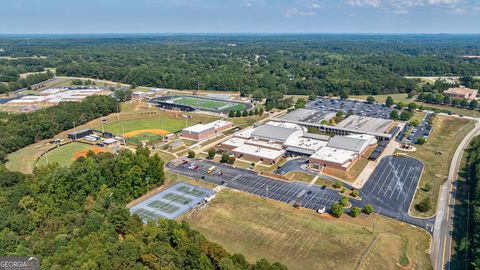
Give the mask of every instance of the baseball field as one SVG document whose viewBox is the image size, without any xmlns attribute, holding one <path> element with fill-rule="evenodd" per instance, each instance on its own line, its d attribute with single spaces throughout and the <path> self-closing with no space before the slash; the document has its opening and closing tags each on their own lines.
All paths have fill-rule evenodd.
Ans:
<svg viewBox="0 0 480 270">
<path fill-rule="evenodd" d="M 37 162 L 36 166 L 46 165 L 52 163 L 57 163 L 62 166 L 69 166 L 72 162 L 80 157 L 84 157 L 91 149 L 95 153 L 105 152 L 109 152 L 109 150 L 105 148 L 96 147 L 91 145 L 80 143 L 74 142 L 59 147 L 52 150 L 43 155 Z"/>
</svg>

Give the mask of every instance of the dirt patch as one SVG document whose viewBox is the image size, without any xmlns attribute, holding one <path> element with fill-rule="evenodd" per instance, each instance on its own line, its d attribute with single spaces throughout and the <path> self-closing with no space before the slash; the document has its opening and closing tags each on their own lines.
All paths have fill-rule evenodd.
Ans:
<svg viewBox="0 0 480 270">
<path fill-rule="evenodd" d="M 97 147 L 96 148 L 95 146 L 90 149 L 79 151 L 73 154 L 72 159 L 73 160 L 75 160 L 81 157 L 85 157 L 90 150 L 94 152 L 96 154 L 104 152 L 111 152 L 108 150 L 103 148 Z"/>
<path fill-rule="evenodd" d="M 123 134 L 123 136 L 126 138 L 130 138 L 138 135 L 144 133 L 150 133 L 163 136 L 166 135 L 171 134 L 168 131 L 160 129 L 142 129 L 133 131 Z"/>
</svg>

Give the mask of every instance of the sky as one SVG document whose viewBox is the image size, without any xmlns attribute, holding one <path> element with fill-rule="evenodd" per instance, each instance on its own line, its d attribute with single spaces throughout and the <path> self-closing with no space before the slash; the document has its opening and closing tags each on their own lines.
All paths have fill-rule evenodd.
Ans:
<svg viewBox="0 0 480 270">
<path fill-rule="evenodd" d="M 480 0 L 317 0 L 313 1 L 303 0 L 0 0 L 0 33 L 5 34 L 14 33 L 18 34 L 105 33 L 480 33 Z"/>
</svg>

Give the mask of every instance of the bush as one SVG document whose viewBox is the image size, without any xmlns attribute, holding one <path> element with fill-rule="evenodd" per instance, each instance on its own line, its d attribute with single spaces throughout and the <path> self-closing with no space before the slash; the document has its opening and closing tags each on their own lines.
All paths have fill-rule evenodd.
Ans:
<svg viewBox="0 0 480 270">
<path fill-rule="evenodd" d="M 416 143 L 420 145 L 422 145 L 426 143 L 426 139 L 422 137 L 421 137 L 417 139 Z"/>
<path fill-rule="evenodd" d="M 340 182 L 338 181 L 334 183 L 333 186 L 334 188 L 338 188 L 337 189 L 342 187 L 344 185 Z"/>
<path fill-rule="evenodd" d="M 420 212 L 426 212 L 430 210 L 431 210 L 432 207 L 430 198 L 426 197 L 421 202 L 416 204 L 415 207 L 416 210 Z"/>
<path fill-rule="evenodd" d="M 229 154 L 226 152 L 225 151 L 222 155 L 220 162 L 223 163 L 228 163 L 230 155 L 229 157 Z"/>
<path fill-rule="evenodd" d="M 193 151 L 189 151 L 188 154 L 188 158 L 195 158 L 195 152 Z"/>
<path fill-rule="evenodd" d="M 209 149 L 208 152 L 208 157 L 209 159 L 213 159 L 215 157 L 215 153 L 216 153 L 214 149 Z"/>
<path fill-rule="evenodd" d="M 343 215 L 344 214 L 344 210 L 342 205 L 341 204 L 337 202 L 338 203 L 334 203 L 331 207 L 332 214 L 337 217 L 339 217 Z"/>
<path fill-rule="evenodd" d="M 235 113 L 232 109 L 231 111 L 229 111 L 228 117 L 232 118 L 235 117 Z"/>
<path fill-rule="evenodd" d="M 232 156 L 228 158 L 228 164 L 229 164 L 233 165 L 235 162 L 236 158 L 233 156 Z"/>
<path fill-rule="evenodd" d="M 432 184 L 429 182 L 427 183 L 426 183 L 423 189 L 425 192 L 429 192 L 431 189 L 432 188 Z"/>
<path fill-rule="evenodd" d="M 374 212 L 374 209 L 373 205 L 369 204 L 366 204 L 363 209 L 363 211 L 364 213 L 369 215 Z"/>
<path fill-rule="evenodd" d="M 340 204 L 344 207 L 348 206 L 349 205 L 349 201 L 348 197 L 345 196 L 340 199 Z"/>
<path fill-rule="evenodd" d="M 352 217 L 356 217 L 360 215 L 361 211 L 360 208 L 356 207 L 353 207 L 351 210 L 350 214 Z"/>
<path fill-rule="evenodd" d="M 359 195 L 359 191 L 355 189 L 352 189 L 351 193 L 349 194 L 353 197 L 357 197 Z"/>
</svg>

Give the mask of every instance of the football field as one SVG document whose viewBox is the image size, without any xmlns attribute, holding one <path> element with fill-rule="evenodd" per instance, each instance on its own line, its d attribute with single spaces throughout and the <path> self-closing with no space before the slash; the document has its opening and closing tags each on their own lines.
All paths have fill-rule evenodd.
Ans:
<svg viewBox="0 0 480 270">
<path fill-rule="evenodd" d="M 202 110 L 219 111 L 227 111 L 234 110 L 234 111 L 247 109 L 246 105 L 240 103 L 218 100 L 201 98 L 182 96 L 178 97 L 174 97 L 166 102 L 170 103 L 187 106 Z"/>
</svg>

